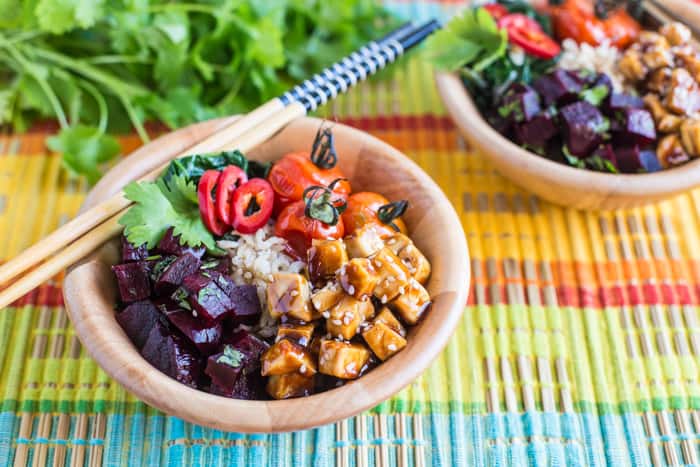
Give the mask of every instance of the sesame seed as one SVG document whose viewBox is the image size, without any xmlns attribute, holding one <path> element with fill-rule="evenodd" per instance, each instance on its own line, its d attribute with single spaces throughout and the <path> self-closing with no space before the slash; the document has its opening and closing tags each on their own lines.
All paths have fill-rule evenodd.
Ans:
<svg viewBox="0 0 700 467">
<path fill-rule="evenodd" d="M 405 291 L 404 287 L 400 287 L 399 289 L 399 293 L 402 294 L 406 293 L 405 292 Z"/>
<path fill-rule="evenodd" d="M 352 320 L 351 317 L 350 317 L 346 315 L 343 319 L 343 324 L 347 325 L 351 323 Z"/>
<path fill-rule="evenodd" d="M 324 311 L 322 314 L 323 317 L 327 319 L 330 318 L 330 312 L 328 311 Z"/>
<path fill-rule="evenodd" d="M 383 304 L 387 303 L 388 299 L 386 294 L 384 295 L 382 295 L 381 299 L 381 303 Z"/>
<path fill-rule="evenodd" d="M 299 292 L 296 290 L 292 290 L 290 294 L 293 298 L 294 297 L 299 295 Z"/>
<path fill-rule="evenodd" d="M 386 279 L 387 282 L 390 283 L 395 281 L 396 279 L 396 277 L 394 276 L 388 276 Z"/>
<path fill-rule="evenodd" d="M 301 374 L 305 374 L 307 370 L 307 368 L 305 364 L 301 364 L 303 365 L 299 368 L 299 370 Z"/>
<path fill-rule="evenodd" d="M 375 260 L 375 265 L 378 267 L 382 267 L 382 265 L 381 261 L 377 260 Z"/>
<path fill-rule="evenodd" d="M 394 245 L 392 244 L 396 243 L 396 239 L 394 238 L 390 238 L 387 242 L 388 245 Z"/>
<path fill-rule="evenodd" d="M 192 313 L 193 317 L 197 317 L 198 315 L 197 311 L 196 310 L 192 310 Z"/>
<path fill-rule="evenodd" d="M 387 346 L 387 349 L 391 351 L 395 351 L 397 349 L 396 345 L 392 343 Z"/>
<path fill-rule="evenodd" d="M 338 319 L 334 319 L 330 322 L 333 324 L 337 326 L 338 326 L 342 325 L 342 321 Z"/>
<path fill-rule="evenodd" d="M 347 290 L 350 295 L 353 295 L 355 292 L 355 287 L 352 285 L 350 285 Z"/>
</svg>

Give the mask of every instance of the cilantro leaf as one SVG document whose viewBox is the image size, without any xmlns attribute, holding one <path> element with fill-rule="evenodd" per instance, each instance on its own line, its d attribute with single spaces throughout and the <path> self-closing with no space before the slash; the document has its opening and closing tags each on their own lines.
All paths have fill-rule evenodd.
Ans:
<svg viewBox="0 0 700 467">
<path fill-rule="evenodd" d="M 87 28 L 93 26 L 96 22 L 104 16 L 104 0 L 39 0 L 35 10 L 39 25 L 41 29 L 55 34 L 61 34 L 67 31 L 77 28 Z"/>
<path fill-rule="evenodd" d="M 244 359 L 244 354 L 230 345 L 225 345 L 223 351 L 223 355 L 220 355 L 215 362 L 225 364 L 232 367 L 239 367 Z"/>
<path fill-rule="evenodd" d="M 152 182 L 133 182 L 126 186 L 124 190 L 125 197 L 135 203 L 119 220 L 120 224 L 124 226 L 124 232 L 128 240 L 136 245 L 146 244 L 150 248 L 154 248 L 169 227 L 173 227 L 175 235 L 179 235 L 181 243 L 193 246 L 205 245 L 210 250 L 216 249 L 213 235 L 206 228 L 201 219 L 197 200 L 196 185 L 181 175 L 174 175 L 167 183 L 162 179 Z"/>
<path fill-rule="evenodd" d="M 595 106 L 599 106 L 608 95 L 609 91 L 608 87 L 604 85 L 599 85 L 580 92 L 580 97 L 584 100 Z"/>
<path fill-rule="evenodd" d="M 63 153 L 62 162 L 65 168 L 75 175 L 82 175 L 86 176 L 90 184 L 95 184 L 102 174 L 99 166 L 114 158 L 120 151 L 119 143 L 114 137 L 105 134 L 97 128 L 81 125 L 78 125 L 61 130 L 59 134 L 47 139 L 47 147 L 53 151 Z"/>
</svg>

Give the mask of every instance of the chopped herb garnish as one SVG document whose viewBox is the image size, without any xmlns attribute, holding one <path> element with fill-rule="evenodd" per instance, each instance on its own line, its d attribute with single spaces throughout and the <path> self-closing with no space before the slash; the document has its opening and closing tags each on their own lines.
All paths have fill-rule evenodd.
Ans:
<svg viewBox="0 0 700 467">
<path fill-rule="evenodd" d="M 595 106 L 599 106 L 608 95 L 609 91 L 608 87 L 604 85 L 600 85 L 581 91 L 579 95 L 584 100 Z"/>
<path fill-rule="evenodd" d="M 242 363 L 245 356 L 244 354 L 230 345 L 225 345 L 223 350 L 223 354 L 218 357 L 216 361 L 218 363 L 224 364 L 233 367 L 239 367 Z"/>
</svg>

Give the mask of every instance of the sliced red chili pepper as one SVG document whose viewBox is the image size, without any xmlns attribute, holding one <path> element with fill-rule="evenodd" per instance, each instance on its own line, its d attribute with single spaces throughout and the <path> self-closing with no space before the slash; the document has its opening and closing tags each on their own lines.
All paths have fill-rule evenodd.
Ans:
<svg viewBox="0 0 700 467">
<path fill-rule="evenodd" d="M 483 5 L 483 8 L 488 11 L 495 20 L 498 20 L 503 17 L 509 14 L 508 9 L 503 5 L 496 3 L 491 4 Z"/>
<path fill-rule="evenodd" d="M 272 214 L 274 202 L 274 192 L 271 185 L 266 180 L 259 178 L 253 178 L 236 189 L 233 195 L 233 199 L 231 205 L 231 217 L 233 222 L 233 226 L 236 231 L 244 234 L 253 233 L 266 224 Z"/>
<path fill-rule="evenodd" d="M 523 14 L 517 13 L 513 13 L 505 16 L 498 20 L 498 26 L 507 30 L 510 42 L 521 47 L 528 53 L 534 56 L 546 59 L 550 59 L 560 54 L 561 48 L 557 42 L 547 35 L 536 21 Z"/>
<path fill-rule="evenodd" d="M 249 180 L 246 174 L 240 167 L 232 165 L 225 168 L 221 173 L 217 182 L 216 191 L 216 199 L 215 204 L 217 217 L 225 224 L 231 226 L 233 222 L 231 215 L 231 199 L 236 188 Z"/>
<path fill-rule="evenodd" d="M 203 222 L 207 229 L 216 235 L 222 235 L 227 231 L 227 227 L 216 215 L 215 205 L 212 193 L 220 176 L 220 172 L 215 170 L 206 170 L 200 179 L 198 186 L 198 201 L 200 213 Z"/>
</svg>

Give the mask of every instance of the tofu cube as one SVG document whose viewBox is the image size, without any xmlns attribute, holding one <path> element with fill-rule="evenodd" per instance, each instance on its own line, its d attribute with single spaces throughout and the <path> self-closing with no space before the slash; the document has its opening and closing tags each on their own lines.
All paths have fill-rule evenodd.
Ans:
<svg viewBox="0 0 700 467">
<path fill-rule="evenodd" d="M 405 337 L 406 333 L 405 329 L 389 308 L 385 306 L 381 308 L 381 309 L 374 319 L 372 324 L 383 323 L 391 329 L 397 332 L 400 336 Z"/>
<path fill-rule="evenodd" d="M 423 286 L 414 279 L 411 279 L 404 293 L 400 295 L 390 303 L 390 307 L 399 314 L 405 323 L 412 325 L 416 324 L 429 307 L 431 303 L 429 294 Z"/>
<path fill-rule="evenodd" d="M 345 295 L 345 293 L 338 283 L 333 282 L 328 284 L 323 288 L 319 290 L 312 295 L 311 300 L 315 310 L 319 313 L 323 313 L 325 312 L 337 304 Z"/>
<path fill-rule="evenodd" d="M 371 263 L 379 278 L 378 282 L 373 293 L 375 297 L 385 304 L 403 292 L 406 288 L 410 279 L 410 274 L 407 268 L 399 258 L 388 248 L 384 248 L 371 257 Z"/>
<path fill-rule="evenodd" d="M 340 342 L 340 341 L 325 339 L 321 341 L 319 360 L 319 370 L 321 373 L 337 377 L 343 379 L 353 379 L 357 378 L 368 361 L 370 357 L 370 351 L 363 345 L 359 343 Z"/>
<path fill-rule="evenodd" d="M 329 278 L 332 278 L 335 274 L 344 264 L 348 262 L 348 256 L 344 242 L 341 240 L 323 240 L 319 241 L 315 240 L 308 252 L 308 271 L 312 282 L 317 283 Z"/>
<path fill-rule="evenodd" d="M 375 322 L 363 332 L 362 336 L 369 347 L 376 356 L 383 361 L 386 360 L 404 348 L 407 342 L 405 338 L 396 331 L 381 321 Z"/>
<path fill-rule="evenodd" d="M 263 376 L 276 375 L 280 375 L 293 372 L 298 372 L 303 375 L 310 376 L 316 373 L 316 365 L 309 352 L 299 344 L 287 339 L 283 339 L 272 345 L 262 356 L 262 368 L 261 373 Z"/>
<path fill-rule="evenodd" d="M 363 301 L 358 300 L 351 296 L 346 295 L 330 310 L 330 314 L 326 322 L 326 328 L 328 333 L 335 337 L 340 337 L 349 340 L 357 334 L 360 324 L 364 321 L 372 316 L 374 312 L 374 308 L 370 300 Z"/>
<path fill-rule="evenodd" d="M 407 246 L 413 243 L 411 239 L 407 236 L 401 233 L 397 232 L 391 236 L 386 239 L 385 243 L 386 247 L 390 249 L 394 254 L 398 255 L 401 250 Z"/>
<path fill-rule="evenodd" d="M 307 396 L 313 394 L 314 384 L 314 376 L 306 376 L 296 372 L 279 375 L 273 375 L 269 377 L 266 386 L 267 393 L 274 399 L 284 399 Z"/>
<path fill-rule="evenodd" d="M 420 283 L 424 285 L 431 273 L 431 266 L 428 260 L 414 244 L 409 244 L 398 253 L 398 256 L 407 268 L 412 277 Z"/>
<path fill-rule="evenodd" d="M 267 287 L 267 298 L 269 314 L 275 319 L 279 319 L 281 316 L 285 315 L 290 318 L 297 319 L 303 321 L 310 321 L 313 319 L 312 310 L 310 304 L 310 291 L 307 279 L 300 274 L 288 273 L 274 273 L 273 280 Z"/>
<path fill-rule="evenodd" d="M 312 324 L 298 325 L 300 324 L 281 324 L 278 328 L 276 338 L 276 342 L 286 339 L 296 342 L 302 346 L 307 347 L 311 342 L 315 326 Z"/>
<path fill-rule="evenodd" d="M 373 268 L 369 259 L 365 258 L 354 258 L 347 263 L 337 274 L 338 281 L 347 294 L 359 299 L 364 299 L 371 296 L 379 280 L 379 278 Z"/>
<path fill-rule="evenodd" d="M 367 258 L 381 249 L 385 245 L 379 234 L 372 226 L 368 224 L 358 229 L 350 236 L 344 239 L 346 246 L 347 252 L 350 258 Z"/>
</svg>

